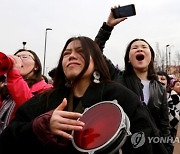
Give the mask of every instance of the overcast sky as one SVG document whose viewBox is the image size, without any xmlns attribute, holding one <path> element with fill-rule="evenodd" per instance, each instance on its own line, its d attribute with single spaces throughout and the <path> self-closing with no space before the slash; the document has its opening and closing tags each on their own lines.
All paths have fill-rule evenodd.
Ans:
<svg viewBox="0 0 180 154">
<path fill-rule="evenodd" d="M 108 41 L 104 52 L 106 56 L 112 60 L 114 64 L 119 64 L 120 68 L 124 67 L 123 59 L 126 46 L 133 38 L 143 38 L 147 40 L 155 50 L 157 41 L 162 52 L 165 52 L 167 43 L 170 45 L 170 49 L 172 57 L 176 52 L 180 51 L 180 0 L 106 0 L 0 0 L 0 50 L 8 54 L 14 54 L 19 49 L 23 47 L 22 42 L 27 42 L 26 48 L 35 51 L 40 58 L 43 65 L 43 59 L 45 39 L 45 28 L 52 28 L 52 31 L 47 31 L 46 68 L 46 73 L 56 66 L 62 49 L 66 41 L 69 37 L 82 35 L 87 36 L 93 39 L 96 35 L 103 22 L 107 19 L 111 7 L 118 4 L 122 5 L 135 4 L 137 16 L 130 17 L 125 21 L 116 26 L 112 33 L 110 40 Z"/>
</svg>

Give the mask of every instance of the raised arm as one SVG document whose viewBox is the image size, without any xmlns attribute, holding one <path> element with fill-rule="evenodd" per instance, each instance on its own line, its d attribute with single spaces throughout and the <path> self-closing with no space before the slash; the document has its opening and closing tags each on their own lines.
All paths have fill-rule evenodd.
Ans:
<svg viewBox="0 0 180 154">
<path fill-rule="evenodd" d="M 104 22 L 97 35 L 95 38 L 95 42 L 97 43 L 103 53 L 103 50 L 105 46 L 106 41 L 110 38 L 111 33 L 114 27 L 115 26 L 119 23 L 123 21 L 128 18 L 114 18 L 112 10 L 113 9 L 116 7 L 112 8 L 111 7 L 110 13 L 106 22 Z M 122 71 L 119 70 L 112 62 L 112 61 L 105 56 L 104 56 L 106 61 L 111 75 L 111 79 L 117 81 L 122 82 L 121 75 L 122 77 Z"/>
<path fill-rule="evenodd" d="M 104 22 L 102 26 L 99 30 L 98 34 L 96 35 L 95 40 L 99 46 L 103 53 L 103 50 L 105 46 L 106 41 L 108 40 L 114 27 L 115 26 L 126 19 L 128 18 L 124 17 L 126 18 L 114 18 L 112 10 L 116 7 L 112 8 L 111 7 L 110 13 L 106 22 Z"/>
</svg>

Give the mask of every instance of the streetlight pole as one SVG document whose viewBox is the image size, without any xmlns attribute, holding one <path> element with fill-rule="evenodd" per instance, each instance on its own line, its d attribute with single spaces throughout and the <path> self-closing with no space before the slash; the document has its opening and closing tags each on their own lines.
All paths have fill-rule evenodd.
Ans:
<svg viewBox="0 0 180 154">
<path fill-rule="evenodd" d="M 166 45 L 166 72 L 167 74 L 168 64 L 168 54 L 167 49 L 169 46 L 170 45 Z"/>
<path fill-rule="evenodd" d="M 47 31 L 49 30 L 53 30 L 50 28 L 46 28 L 45 33 L 45 43 L 44 50 L 44 54 L 43 67 L 43 76 L 45 72 L 45 67 L 46 55 L 46 51 L 47 37 Z"/>
<path fill-rule="evenodd" d="M 169 66 L 171 66 L 171 53 L 169 48 Z"/>
<path fill-rule="evenodd" d="M 172 46 L 169 46 L 169 72 L 171 75 L 171 47 L 174 47 L 174 45 L 170 45 Z"/>
</svg>

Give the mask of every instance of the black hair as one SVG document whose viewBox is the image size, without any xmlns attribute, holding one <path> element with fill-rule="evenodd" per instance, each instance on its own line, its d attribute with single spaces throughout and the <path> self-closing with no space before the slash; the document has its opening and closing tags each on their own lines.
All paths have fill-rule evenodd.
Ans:
<svg viewBox="0 0 180 154">
<path fill-rule="evenodd" d="M 166 72 L 162 71 L 158 71 L 157 74 L 157 75 L 164 76 L 165 76 L 167 80 L 167 83 L 169 86 L 170 82 L 170 78 L 168 74 Z"/>
<path fill-rule="evenodd" d="M 56 70 L 56 68 L 54 68 L 48 72 L 48 75 L 53 79 L 54 79 Z"/>
<path fill-rule="evenodd" d="M 65 85 L 66 81 L 66 79 L 62 66 L 63 54 L 67 47 L 69 43 L 75 40 L 79 40 L 82 46 L 82 47 L 83 52 L 81 52 L 83 59 L 84 57 L 85 65 L 83 69 L 74 82 L 78 81 L 81 78 L 88 68 L 89 67 L 90 57 L 91 56 L 94 62 L 94 64 L 95 70 L 99 72 L 101 77 L 100 79 L 101 81 L 110 80 L 110 75 L 109 70 L 104 58 L 98 45 L 91 39 L 87 37 L 83 36 L 78 36 L 80 37 L 71 37 L 71 38 L 67 40 L 61 54 L 58 65 L 56 69 L 56 71 L 53 85 L 56 89 L 57 88 L 60 86 Z"/>
</svg>

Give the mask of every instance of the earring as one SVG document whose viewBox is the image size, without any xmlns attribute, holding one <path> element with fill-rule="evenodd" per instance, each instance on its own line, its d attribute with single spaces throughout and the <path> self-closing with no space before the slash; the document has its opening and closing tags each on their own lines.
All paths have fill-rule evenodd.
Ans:
<svg viewBox="0 0 180 154">
<path fill-rule="evenodd" d="M 94 71 L 93 75 L 94 79 L 93 82 L 96 83 L 100 83 L 100 79 L 99 81 L 100 77 L 100 73 L 98 71 Z"/>
</svg>

